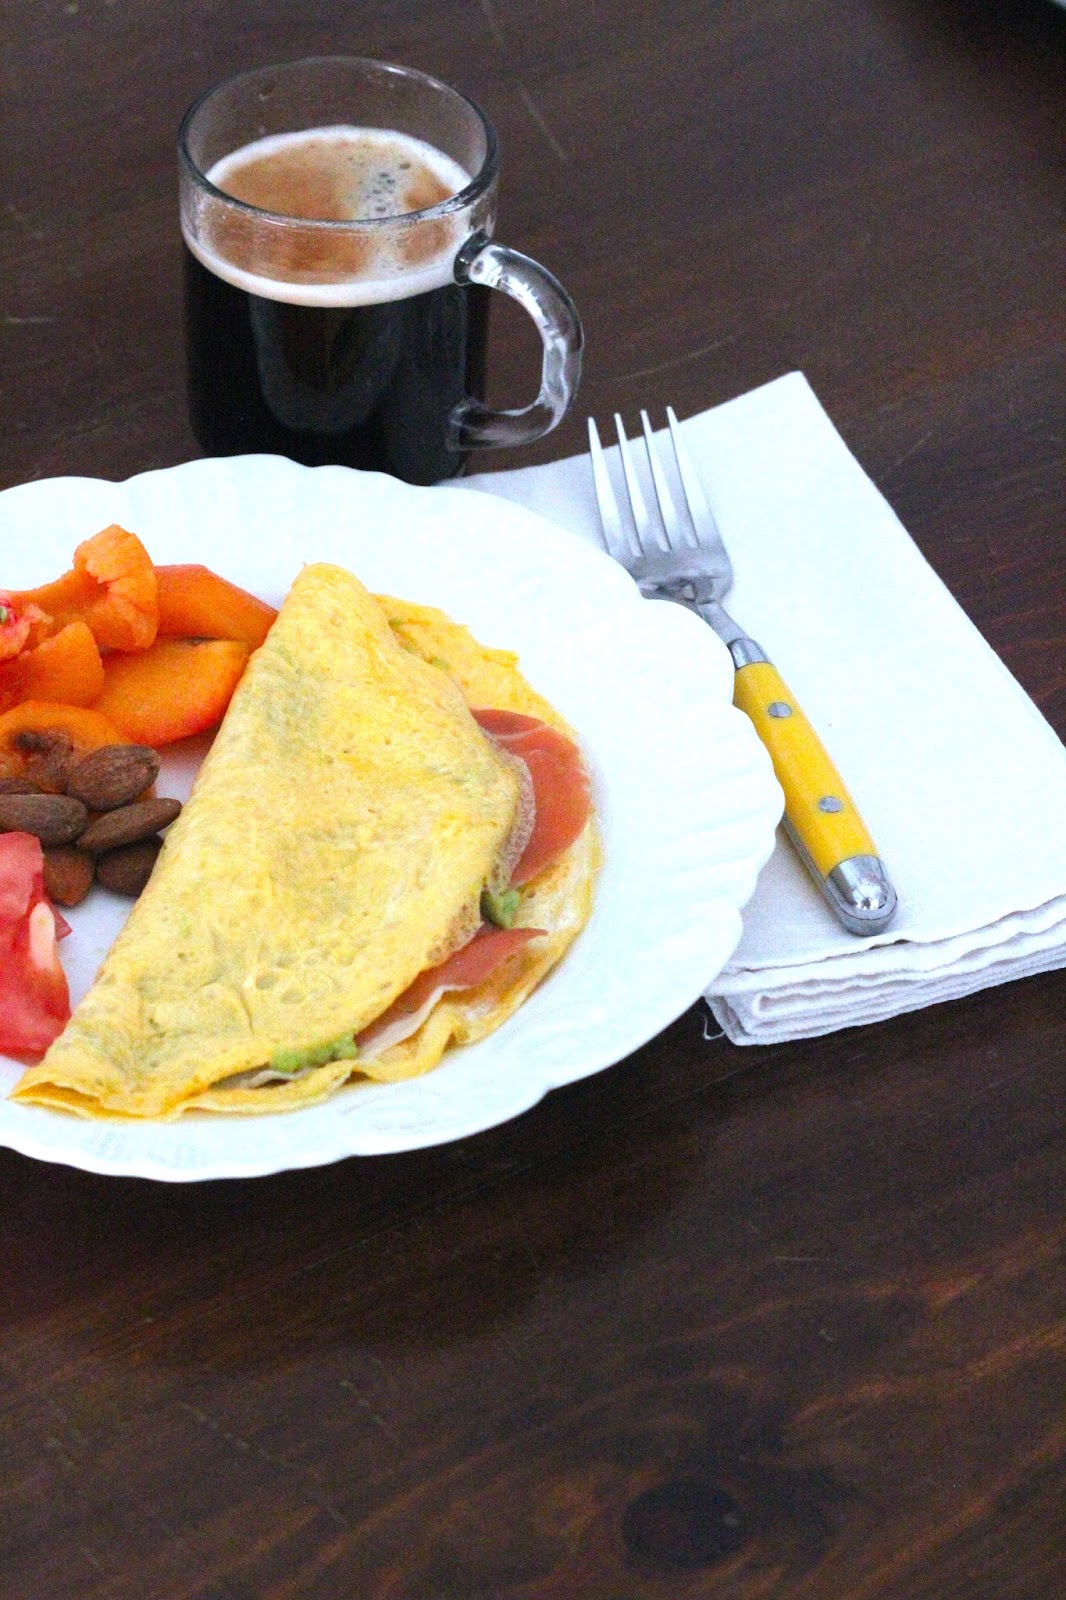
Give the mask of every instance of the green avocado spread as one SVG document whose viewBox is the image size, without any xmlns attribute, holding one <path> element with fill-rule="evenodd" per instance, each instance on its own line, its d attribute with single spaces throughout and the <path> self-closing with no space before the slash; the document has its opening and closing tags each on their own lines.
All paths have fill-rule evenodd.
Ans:
<svg viewBox="0 0 1066 1600">
<path fill-rule="evenodd" d="M 358 1051 L 353 1035 L 350 1031 L 327 1043 L 298 1049 L 278 1049 L 270 1058 L 269 1066 L 274 1072 L 293 1075 L 308 1068 L 317 1067 L 336 1061 L 357 1059 Z"/>
<path fill-rule="evenodd" d="M 520 896 L 517 890 L 509 888 L 498 893 L 486 889 L 482 891 L 480 905 L 481 915 L 488 921 L 501 928 L 509 928 L 513 926 L 520 904 Z"/>
</svg>

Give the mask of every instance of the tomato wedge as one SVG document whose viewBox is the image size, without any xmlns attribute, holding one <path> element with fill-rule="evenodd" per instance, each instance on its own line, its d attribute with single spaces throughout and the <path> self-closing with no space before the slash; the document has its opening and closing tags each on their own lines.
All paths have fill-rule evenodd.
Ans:
<svg viewBox="0 0 1066 1600">
<path fill-rule="evenodd" d="M 529 770 L 534 789 L 535 817 L 533 832 L 510 880 L 517 887 L 530 881 L 562 854 L 581 834 L 591 811 L 590 783 L 579 749 L 571 740 L 541 720 L 523 714 L 495 709 L 473 709 L 472 713 L 479 725 L 508 751 L 522 759 Z"/>
<path fill-rule="evenodd" d="M 43 891 L 43 851 L 38 839 L 23 832 L 0 833 L 0 1050 L 15 1055 L 41 1055 L 62 1030 L 70 1015 L 69 994 L 65 975 L 58 958 L 57 941 L 70 927 L 56 916 Z"/>
</svg>

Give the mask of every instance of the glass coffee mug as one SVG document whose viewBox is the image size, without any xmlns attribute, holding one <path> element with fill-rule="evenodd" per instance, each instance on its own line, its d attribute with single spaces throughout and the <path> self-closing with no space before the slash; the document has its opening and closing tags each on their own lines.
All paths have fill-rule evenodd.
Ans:
<svg viewBox="0 0 1066 1600">
<path fill-rule="evenodd" d="M 362 58 L 326 57 L 261 68 L 229 79 L 204 94 L 185 115 L 179 139 L 181 220 L 185 251 L 187 348 L 190 416 L 197 441 L 208 454 L 279 452 L 307 465 L 334 463 L 385 471 L 412 483 L 427 484 L 454 476 L 475 447 L 525 445 L 550 431 L 567 412 L 580 378 L 582 335 L 577 311 L 565 290 L 544 267 L 492 240 L 498 177 L 497 140 L 492 126 L 472 101 L 423 73 Z M 536 323 L 544 343 L 540 393 L 524 410 L 496 411 L 484 404 L 488 303 L 494 287 L 518 300 Z"/>
</svg>

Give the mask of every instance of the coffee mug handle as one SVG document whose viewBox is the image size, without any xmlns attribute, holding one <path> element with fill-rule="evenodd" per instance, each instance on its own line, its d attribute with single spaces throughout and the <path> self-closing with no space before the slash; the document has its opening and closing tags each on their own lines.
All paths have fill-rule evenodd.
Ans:
<svg viewBox="0 0 1066 1600">
<path fill-rule="evenodd" d="M 524 409 L 497 411 L 474 397 L 466 397 L 452 412 L 452 447 L 459 450 L 525 445 L 541 437 L 558 425 L 576 394 L 581 372 L 583 335 L 578 312 L 568 293 L 551 273 L 527 256 L 495 242 L 482 232 L 472 235 L 457 256 L 454 266 L 455 282 L 499 289 L 521 303 L 536 324 L 543 340 L 541 387 L 537 398 Z"/>
</svg>

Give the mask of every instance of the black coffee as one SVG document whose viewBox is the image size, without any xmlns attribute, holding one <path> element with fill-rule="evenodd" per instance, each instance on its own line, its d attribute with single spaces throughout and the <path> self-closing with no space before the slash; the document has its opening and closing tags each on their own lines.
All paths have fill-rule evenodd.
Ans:
<svg viewBox="0 0 1066 1600">
<path fill-rule="evenodd" d="M 448 217 L 407 227 L 402 218 L 456 193 L 467 181 L 461 168 L 422 142 L 379 130 L 339 128 L 262 140 L 215 165 L 208 178 L 225 193 L 278 216 L 313 218 L 311 227 L 279 227 L 253 213 L 216 206 L 194 244 L 184 249 L 190 415 L 197 439 L 207 454 L 278 452 L 307 465 L 336 462 L 390 473 L 412 483 L 430 484 L 458 473 L 465 458 L 449 441 L 449 420 L 464 395 L 484 395 L 489 291 L 453 283 L 450 265 L 461 241 Z M 369 233 L 317 227 L 319 221 L 340 223 L 370 217 L 383 223 Z"/>
</svg>

